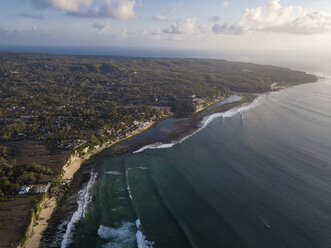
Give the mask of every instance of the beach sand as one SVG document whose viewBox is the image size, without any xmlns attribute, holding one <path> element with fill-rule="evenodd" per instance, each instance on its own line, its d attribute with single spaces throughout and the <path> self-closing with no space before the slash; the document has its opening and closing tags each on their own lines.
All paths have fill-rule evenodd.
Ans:
<svg viewBox="0 0 331 248">
<path fill-rule="evenodd" d="M 155 123 L 155 121 L 149 121 L 145 122 L 143 126 L 136 129 L 131 132 L 127 133 L 126 137 L 121 140 L 116 140 L 112 142 L 107 142 L 101 146 L 95 146 L 92 151 L 84 151 L 88 153 L 80 157 L 77 152 L 68 159 L 68 161 L 63 168 L 64 170 L 64 174 L 61 181 L 66 184 L 70 184 L 75 174 L 80 168 L 83 163 L 88 160 L 94 155 L 115 144 L 139 134 L 143 132 L 152 127 Z M 36 248 L 40 246 L 40 242 L 43 236 L 43 232 L 47 229 L 48 223 L 56 206 L 56 200 L 55 196 L 45 200 L 41 207 L 42 208 L 34 226 L 30 236 L 22 247 L 27 248 Z"/>
<path fill-rule="evenodd" d="M 62 183 L 69 184 L 71 183 L 75 174 L 80 168 L 83 163 L 88 160 L 94 155 L 113 145 L 122 141 L 130 138 L 143 132 L 152 127 L 156 122 L 154 121 L 148 121 L 150 122 L 145 122 L 143 126 L 136 129 L 131 132 L 127 133 L 126 137 L 111 142 L 107 142 L 101 146 L 97 146 L 91 151 L 86 150 L 83 152 L 88 152 L 83 156 L 79 157 L 78 153 L 76 153 L 69 158 L 68 161 L 63 168 L 64 169 L 64 173 L 62 177 Z M 43 218 L 41 221 L 37 220 L 37 224 L 34 226 L 33 231 L 26 244 L 27 245 L 22 247 L 32 248 L 39 247 L 43 233 L 47 228 L 49 220 L 56 206 L 56 198 L 52 198 L 47 201 L 52 203 L 49 208 L 44 208 L 41 210 L 40 217 Z M 197 116 L 188 119 L 175 124 L 179 127 L 164 138 L 165 140 L 170 141 L 176 138 L 184 136 L 198 129 L 201 122 L 204 116 L 212 114 L 209 112 L 207 113 L 201 113 Z M 221 111 L 225 111 L 238 105 L 243 104 L 242 102 L 237 102 L 225 105 L 223 109 L 217 109 L 217 112 Z M 136 149 L 131 147 L 132 151 L 130 149 L 128 150 L 120 151 L 120 154 L 127 152 L 131 152 Z M 247 99 L 248 102 L 253 99 Z M 203 109 L 206 109 L 210 106 L 208 106 Z M 149 144 L 149 141 L 146 142 Z"/>
<path fill-rule="evenodd" d="M 33 228 L 31 237 L 28 239 L 24 247 L 27 248 L 34 248 L 39 247 L 40 241 L 42 237 L 43 231 L 47 228 L 48 224 L 47 222 L 50 218 L 52 213 L 56 206 L 56 199 L 54 198 L 49 198 L 48 200 L 47 198 L 43 204 L 42 209 L 37 220 L 35 225 Z"/>
<path fill-rule="evenodd" d="M 94 149 L 83 156 L 79 157 L 77 153 L 71 156 L 66 164 L 63 168 L 64 170 L 64 174 L 62 178 L 62 183 L 70 184 L 75 174 L 80 168 L 83 163 L 89 159 L 94 155 L 109 147 L 126 139 L 130 138 L 143 132 L 152 127 L 155 123 L 155 121 L 150 121 L 144 123 L 143 127 L 138 128 L 131 132 L 127 133 L 126 137 L 121 140 L 116 140 L 112 142 L 108 142 L 99 147 L 97 145 Z M 36 224 L 33 229 L 33 233 L 26 243 L 24 247 L 31 248 L 39 247 L 42 236 L 48 225 L 47 221 L 51 218 L 51 214 L 52 214 L 56 206 L 56 200 L 52 198 L 48 200 L 51 201 L 54 206 L 47 208 L 43 208 L 40 215 L 43 219 Z M 165 139 L 169 141 L 187 134 L 191 133 L 199 128 L 199 124 L 204 116 L 211 113 L 202 113 L 201 115 L 190 118 L 188 120 L 177 123 L 178 128 L 169 134 Z M 237 103 L 226 105 L 224 109 L 221 110 L 225 111 L 239 104 Z M 209 107 L 208 105 L 204 110 Z"/>
</svg>

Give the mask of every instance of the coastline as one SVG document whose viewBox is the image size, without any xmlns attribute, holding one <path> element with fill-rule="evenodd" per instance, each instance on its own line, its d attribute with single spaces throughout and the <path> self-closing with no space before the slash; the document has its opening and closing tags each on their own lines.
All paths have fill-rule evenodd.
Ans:
<svg viewBox="0 0 331 248">
<path fill-rule="evenodd" d="M 269 92 L 271 82 L 283 81 L 278 78 L 285 78 L 284 82 L 300 84 L 314 79 L 314 75 L 305 75 L 298 71 L 289 74 L 286 68 L 277 68 L 254 64 L 239 63 L 216 60 L 192 59 L 184 59 L 180 71 L 178 63 L 162 63 L 164 58 L 144 59 L 138 64 L 135 57 L 121 58 L 113 57 L 116 61 L 116 65 L 106 57 L 106 63 L 119 73 L 119 77 L 108 74 L 104 77 L 98 77 L 100 69 L 97 61 L 104 62 L 104 58 L 88 56 L 86 62 L 89 73 L 83 75 L 82 86 L 78 82 L 76 76 L 80 77 L 79 68 L 85 69 L 75 57 L 63 56 L 55 59 L 48 55 L 26 54 L 14 54 L 5 54 L 5 61 L 17 61 L 15 71 L 6 71 L 9 77 L 22 82 L 19 89 L 30 94 L 23 94 L 28 99 L 34 99 L 35 93 L 34 85 L 26 84 L 35 71 L 43 79 L 35 82 L 41 90 L 37 100 L 38 104 L 22 112 L 35 115 L 21 115 L 10 112 L 4 116 L 5 129 L 12 130 L 11 123 L 20 123 L 22 119 L 33 117 L 32 121 L 27 121 L 27 126 L 17 140 L 15 132 L 3 143 L 3 147 L 9 150 L 8 158 L 19 159 L 17 164 L 37 163 L 53 170 L 51 174 L 42 176 L 40 183 L 50 183 L 51 187 L 47 193 L 5 196 L 0 203 L 3 224 L 1 228 L 2 243 L 7 247 L 15 247 L 19 244 L 24 245 L 27 238 L 33 235 L 34 228 L 39 230 L 39 225 L 46 225 L 40 233 L 41 247 L 47 246 L 48 242 L 42 243 L 53 234 L 48 231 L 53 224 L 55 212 L 59 212 L 59 205 L 64 206 L 78 195 L 72 195 L 75 190 L 84 186 L 80 183 L 86 181 L 92 170 L 100 171 L 104 158 L 123 155 L 155 142 L 175 142 L 201 128 L 215 109 L 215 104 L 212 111 L 206 109 L 184 118 L 179 114 L 180 121 L 173 122 L 175 118 L 169 118 L 141 136 L 142 131 L 136 132 L 139 136 L 131 139 L 125 136 L 139 127 L 127 121 L 127 113 L 136 108 L 135 104 L 126 104 L 142 102 L 142 106 L 170 106 L 170 103 L 180 99 L 178 113 L 183 113 L 185 105 L 181 109 L 181 98 L 198 104 L 204 101 L 208 104 L 215 95 L 226 94 L 239 90 L 264 93 Z M 12 104 L 7 106 L 26 105 L 18 91 L 10 92 L 10 79 L 5 95 Z M 87 153 L 82 150 L 90 144 L 89 153 L 100 148 L 95 144 L 101 144 L 115 137 L 121 138 L 80 162 L 80 160 Z M 151 98 L 145 98 L 146 86 L 160 87 L 160 91 Z M 61 97 L 68 89 L 74 96 L 65 107 Z M 206 73 L 211 76 L 201 80 L 189 71 L 197 73 Z M 34 60 L 27 58 L 33 58 L 48 65 L 43 68 L 35 67 Z M 170 80 L 167 73 L 163 79 L 165 65 L 170 72 L 184 72 L 170 75 L 174 80 Z M 122 112 L 118 118 L 108 106 L 108 100 L 111 106 L 115 105 L 115 112 Z M 177 84 L 184 87 L 189 86 L 188 91 L 177 91 Z M 242 66 L 254 66 L 257 70 L 240 70 Z M 97 136 L 96 140 L 85 140 L 93 132 Z M 233 68 L 240 69 L 231 75 L 224 73 Z M 72 114 L 76 109 L 83 114 L 79 118 Z M 124 102 L 122 95 L 114 94 L 118 90 L 123 87 Z M 131 68 L 134 69 L 135 81 L 131 82 Z M 99 109 L 104 110 L 99 118 L 94 113 Z M 283 75 L 274 74 L 275 69 L 286 72 Z M 54 87 L 60 94 L 54 94 L 48 90 Z M 81 157 L 74 157 L 73 152 L 77 149 Z M 130 84 L 137 85 L 132 88 L 123 78 L 130 79 Z M 217 67 L 222 64 L 232 66 L 229 68 Z M 260 81 L 268 74 L 271 79 Z M 155 85 L 155 80 L 160 77 L 160 84 Z M 219 85 L 221 89 L 210 96 Z M 175 84 L 173 89 L 164 86 Z M 222 111 L 223 106 L 216 108 L 218 112 Z M 150 73 L 140 73 L 147 68 Z M 47 117 L 46 122 L 38 117 Z M 55 195 L 56 203 L 50 200 Z M 142 118 L 133 116 L 132 120 Z M 123 68 L 130 69 L 122 73 Z M 192 97 L 195 92 L 199 97 Z M 124 91 L 126 86 L 130 93 Z M 64 65 L 68 70 L 61 69 Z M 142 78 L 142 84 L 137 82 Z M 193 82 L 190 86 L 187 81 Z M 160 126 L 164 127 L 161 133 Z M 96 64 L 97 71 L 93 69 Z M 236 112 L 237 107 L 231 112 Z M 196 70 L 198 64 L 200 69 Z"/>
<path fill-rule="evenodd" d="M 118 140 L 110 144 L 105 144 L 101 147 L 97 147 L 93 154 L 84 155 L 84 159 L 75 157 L 71 160 L 72 166 L 64 166 L 65 171 L 63 178 L 67 182 L 73 183 L 73 188 L 70 193 L 72 195 L 77 194 L 81 187 L 79 187 L 89 179 L 78 174 L 83 174 L 82 168 L 81 164 L 90 160 L 93 155 L 100 154 L 101 152 L 105 152 L 105 156 L 119 156 L 134 152 L 143 147 L 157 142 L 171 142 L 175 140 L 181 139 L 193 133 L 200 128 L 201 123 L 204 117 L 223 111 L 226 111 L 239 106 L 251 103 L 256 96 L 252 97 L 244 98 L 240 101 L 230 103 L 219 106 L 214 110 L 206 111 L 211 105 L 219 103 L 217 102 L 207 106 L 202 110 L 183 120 L 181 120 L 175 123 L 176 129 L 171 132 L 162 139 L 158 140 L 150 139 L 145 139 L 114 151 L 107 152 L 107 150 L 117 144 L 134 136 L 139 135 L 147 130 L 157 124 L 157 122 L 152 122 L 145 126 L 143 130 L 136 130 L 122 140 Z M 56 216 L 50 215 L 48 219 L 42 220 L 43 226 L 41 223 L 39 229 L 29 238 L 26 244 L 34 242 L 34 246 L 22 246 L 29 248 L 37 247 L 44 242 L 43 238 L 47 240 L 47 236 L 56 232 L 57 225 L 60 219 L 62 219 L 64 214 L 67 214 L 67 208 L 58 209 L 58 211 L 54 211 L 59 204 L 66 205 L 65 201 L 44 209 L 45 213 L 50 212 L 55 214 Z M 49 225 L 49 220 L 55 219 L 51 225 Z"/>
<path fill-rule="evenodd" d="M 179 127 L 166 136 L 161 140 L 156 140 L 157 142 L 171 142 L 177 139 L 180 139 L 188 135 L 193 133 L 200 128 L 200 125 L 203 118 L 212 114 L 226 111 L 252 102 L 258 96 L 255 94 L 248 94 L 240 101 L 225 104 L 208 110 L 209 107 L 219 102 L 217 102 L 209 105 L 195 113 L 185 120 L 182 120 L 174 124 Z M 131 132 L 123 139 L 117 139 L 112 142 L 107 142 L 101 146 L 97 146 L 90 152 L 81 157 L 76 153 L 69 158 L 67 162 L 63 167 L 64 171 L 61 182 L 70 185 L 75 178 L 83 164 L 89 160 L 95 155 L 107 150 L 117 144 L 142 133 L 159 123 L 155 121 L 149 121 L 143 128 L 139 128 Z M 25 245 L 18 247 L 25 247 L 29 248 L 38 247 L 45 236 L 45 231 L 49 226 L 49 222 L 52 218 L 55 208 L 58 206 L 56 198 L 52 197 L 44 202 L 38 218 L 37 218 L 36 223 L 33 227 L 32 233 L 28 238 Z M 140 142 L 136 142 L 124 148 L 122 148 L 107 155 L 114 156 L 119 156 L 133 152 L 146 145 L 152 144 L 156 141 L 154 140 L 143 140 Z M 79 192 L 77 187 L 76 191 L 75 193 Z M 263 93 L 270 93 L 271 91 Z"/>
<path fill-rule="evenodd" d="M 100 146 L 95 146 L 93 150 L 88 152 L 84 155 L 80 157 L 77 151 L 72 155 L 68 159 L 63 168 L 64 173 L 61 178 L 61 185 L 69 186 L 73 180 L 74 176 L 84 163 L 88 161 L 93 156 L 100 153 L 105 150 L 123 141 L 131 138 L 144 132 L 150 128 L 158 122 L 154 120 L 150 120 L 152 121 L 145 122 L 143 126 L 136 129 L 129 133 L 122 139 L 116 139 L 112 141 L 107 142 Z M 28 236 L 26 240 L 23 244 L 18 245 L 18 248 L 35 248 L 40 246 L 41 240 L 43 236 L 44 231 L 47 229 L 49 220 L 50 220 L 55 209 L 57 205 L 58 196 L 53 196 L 49 198 L 48 197 L 39 204 L 41 209 L 37 217 L 34 214 L 31 218 L 32 227 L 31 224 L 27 231 Z"/>
</svg>

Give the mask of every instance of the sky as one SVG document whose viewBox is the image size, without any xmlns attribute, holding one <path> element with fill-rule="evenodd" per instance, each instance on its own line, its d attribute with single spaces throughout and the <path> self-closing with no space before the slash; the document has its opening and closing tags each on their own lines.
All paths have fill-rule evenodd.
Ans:
<svg viewBox="0 0 331 248">
<path fill-rule="evenodd" d="M 171 1 L 155 0 L 0 0 L 0 46 L 46 46 L 137 47 L 141 48 L 194 49 L 213 51 L 235 50 L 250 51 L 302 51 L 331 52 L 331 0 L 230 0 L 226 1 L 218 0 L 206 0 L 202 1 L 192 0 Z"/>
</svg>

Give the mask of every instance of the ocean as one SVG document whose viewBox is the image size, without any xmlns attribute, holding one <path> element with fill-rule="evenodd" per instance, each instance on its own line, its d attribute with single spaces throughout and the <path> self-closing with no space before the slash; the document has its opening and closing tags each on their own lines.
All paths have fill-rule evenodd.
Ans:
<svg viewBox="0 0 331 248">
<path fill-rule="evenodd" d="M 235 108 L 223 113 L 214 114 L 204 119 L 200 129 L 188 137 L 169 144 L 157 144 L 146 146 L 133 153 L 120 156 L 102 158 L 100 169 L 92 172 L 91 179 L 77 195 L 78 209 L 67 221 L 59 246 L 70 247 L 177 248 L 191 247 L 196 248 L 246 248 L 316 248 L 331 248 L 331 80 L 325 79 L 316 83 L 300 85 L 275 92 L 259 95 L 251 104 Z M 163 129 L 174 124 L 172 119 L 159 124 Z M 157 128 L 142 135 L 155 135 Z"/>
</svg>

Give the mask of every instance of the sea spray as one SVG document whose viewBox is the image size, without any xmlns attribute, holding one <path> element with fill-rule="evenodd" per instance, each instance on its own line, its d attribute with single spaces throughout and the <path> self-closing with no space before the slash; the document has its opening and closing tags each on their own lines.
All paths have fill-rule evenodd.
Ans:
<svg viewBox="0 0 331 248">
<path fill-rule="evenodd" d="M 130 222 L 124 222 L 118 228 L 114 228 L 101 225 L 98 230 L 98 235 L 101 239 L 106 240 L 108 240 L 106 244 L 102 245 L 102 248 L 130 247 L 134 247 L 136 242 L 135 235 L 135 227 L 134 223 Z"/>
<path fill-rule="evenodd" d="M 156 243 L 152 241 L 148 241 L 145 236 L 144 236 L 140 230 L 140 228 L 141 224 L 139 219 L 137 219 L 136 222 L 137 231 L 136 233 L 137 247 L 140 248 L 153 248 L 153 245 Z"/>
<path fill-rule="evenodd" d="M 262 97 L 265 95 L 260 95 L 262 96 L 257 97 L 254 101 L 248 104 L 245 104 L 235 108 L 229 110 L 225 112 L 215 113 L 204 118 L 201 123 L 201 127 L 189 135 L 182 138 L 182 139 L 175 141 L 171 143 L 166 143 L 158 142 L 144 146 L 136 151 L 132 152 L 134 153 L 138 153 L 151 149 L 165 149 L 170 148 L 185 141 L 186 140 L 202 130 L 207 127 L 209 123 L 211 123 L 214 119 L 222 117 L 224 118 L 228 118 L 232 117 L 237 114 L 240 114 L 252 108 L 256 107 L 259 103 L 260 97 Z"/>
<path fill-rule="evenodd" d="M 88 182 L 84 196 L 83 214 L 83 216 L 84 218 L 86 214 L 88 209 L 89 203 L 91 202 L 92 198 L 91 194 L 90 196 L 90 191 L 93 186 L 95 183 L 97 177 L 97 173 L 92 171 L 91 173 L 90 180 Z"/>
<path fill-rule="evenodd" d="M 110 241 L 102 246 L 103 248 L 124 247 L 131 247 L 135 246 L 135 241 L 138 248 L 153 248 L 155 242 L 149 241 L 145 237 L 140 230 L 141 223 L 138 218 L 135 223 L 127 222 L 123 222 L 118 228 L 114 228 L 101 225 L 98 230 L 98 235 L 101 239 Z M 137 230 L 134 234 L 135 225 Z"/>
<path fill-rule="evenodd" d="M 128 180 L 128 175 L 129 169 L 127 169 L 126 172 L 126 179 L 127 191 L 129 196 L 132 201 L 133 199 L 130 189 L 130 186 Z"/>
<path fill-rule="evenodd" d="M 105 174 L 114 175 L 120 175 L 124 174 L 118 171 L 108 171 L 104 173 L 107 173 Z"/>
<path fill-rule="evenodd" d="M 61 248 L 66 248 L 72 242 L 73 232 L 75 226 L 81 219 L 85 217 L 87 210 L 88 206 L 91 201 L 90 191 L 95 182 L 97 177 L 97 173 L 93 171 L 92 170 L 90 178 L 87 184 L 84 188 L 80 190 L 78 194 L 78 198 L 77 202 L 78 206 L 77 210 L 73 214 L 67 226 L 65 234 L 63 235 L 63 239 L 61 244 Z"/>
</svg>

